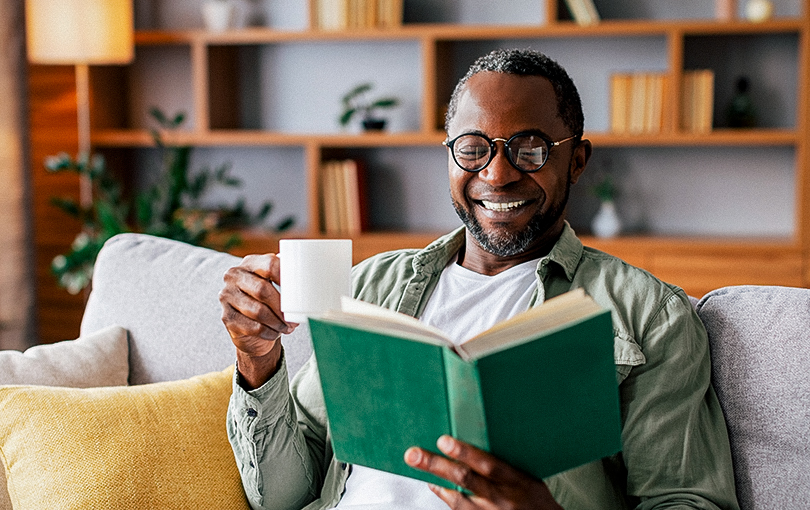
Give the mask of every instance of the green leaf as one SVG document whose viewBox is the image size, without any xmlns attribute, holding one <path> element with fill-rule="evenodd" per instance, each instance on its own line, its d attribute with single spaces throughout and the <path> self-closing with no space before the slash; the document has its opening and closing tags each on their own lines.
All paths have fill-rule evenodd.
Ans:
<svg viewBox="0 0 810 510">
<path fill-rule="evenodd" d="M 346 126 L 349 122 L 354 114 L 359 110 L 353 107 L 351 107 L 346 109 L 340 117 L 339 122 L 342 126 Z"/>
<path fill-rule="evenodd" d="M 79 218 L 81 215 L 81 210 L 76 200 L 69 198 L 52 197 L 50 200 L 51 204 L 57 207 L 66 213 L 75 218 Z"/>
<path fill-rule="evenodd" d="M 369 109 L 378 108 L 388 108 L 393 107 L 398 105 L 398 99 L 391 97 L 387 98 L 382 98 L 375 101 L 369 106 Z"/>
<path fill-rule="evenodd" d="M 275 229 L 279 232 L 287 230 L 293 226 L 295 222 L 294 216 L 288 216 L 282 220 L 276 225 Z"/>
<path fill-rule="evenodd" d="M 352 99 L 367 92 L 371 90 L 373 86 L 371 82 L 367 82 L 358 85 L 345 94 L 342 100 L 343 104 L 348 106 Z"/>
</svg>

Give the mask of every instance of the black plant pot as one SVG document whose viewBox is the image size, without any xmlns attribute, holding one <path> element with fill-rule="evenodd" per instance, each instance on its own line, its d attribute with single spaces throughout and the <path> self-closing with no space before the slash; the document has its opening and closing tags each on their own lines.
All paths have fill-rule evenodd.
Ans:
<svg viewBox="0 0 810 510">
<path fill-rule="evenodd" d="M 381 131 L 385 129 L 386 123 L 386 119 L 363 119 L 362 123 L 364 130 L 369 131 Z"/>
</svg>

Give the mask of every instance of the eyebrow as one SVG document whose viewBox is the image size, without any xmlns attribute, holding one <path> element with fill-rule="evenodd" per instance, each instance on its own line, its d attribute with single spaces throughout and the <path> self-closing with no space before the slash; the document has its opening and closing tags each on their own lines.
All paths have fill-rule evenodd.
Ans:
<svg viewBox="0 0 810 510">
<path fill-rule="evenodd" d="M 504 138 L 508 139 L 518 134 L 536 134 L 548 140 L 553 140 L 553 138 L 542 130 L 537 128 L 526 129 L 517 131 L 506 137 L 493 137 L 496 138 Z M 474 129 L 472 130 L 460 132 L 458 136 L 462 134 L 476 134 L 485 136 L 491 139 L 494 138 L 489 135 L 478 129 Z"/>
</svg>

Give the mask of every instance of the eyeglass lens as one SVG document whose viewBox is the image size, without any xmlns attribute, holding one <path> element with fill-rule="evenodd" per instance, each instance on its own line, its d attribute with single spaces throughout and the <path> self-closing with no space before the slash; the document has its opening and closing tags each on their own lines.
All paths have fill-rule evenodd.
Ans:
<svg viewBox="0 0 810 510">
<path fill-rule="evenodd" d="M 508 157 L 512 164 L 521 170 L 530 172 L 538 170 L 545 162 L 548 155 L 548 147 L 546 142 L 538 136 L 529 134 L 515 137 L 509 140 L 505 145 Z M 474 134 L 466 134 L 456 139 L 453 145 L 453 156 L 459 166 L 467 171 L 477 171 L 483 169 L 490 162 L 492 149 L 490 140 L 482 135 Z"/>
</svg>

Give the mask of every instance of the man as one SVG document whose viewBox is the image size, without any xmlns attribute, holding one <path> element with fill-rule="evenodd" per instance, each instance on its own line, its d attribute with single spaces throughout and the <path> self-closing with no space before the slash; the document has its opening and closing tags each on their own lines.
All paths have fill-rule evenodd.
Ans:
<svg viewBox="0 0 810 510">
<path fill-rule="evenodd" d="M 582 139 L 583 117 L 579 96 L 567 73 L 547 57 L 531 51 L 499 50 L 479 59 L 454 89 L 446 122 L 451 199 L 465 227 L 438 240 L 423 250 L 407 250 L 378 255 L 358 265 L 352 274 L 355 296 L 418 317 L 460 339 L 563 292 L 580 286 L 613 314 L 616 373 L 620 384 L 624 452 L 542 480 L 534 479 L 478 449 L 444 436 L 436 441 L 446 458 L 414 447 L 404 453 L 406 462 L 468 489 L 471 496 L 358 466 L 343 466 L 332 457 L 328 427 L 314 358 L 301 369 L 289 390 L 279 335 L 292 332 L 297 325 L 284 322 L 274 282 L 278 282 L 278 259 L 272 255 L 249 257 L 226 274 L 222 293 L 223 319 L 237 348 L 237 371 L 228 419 L 229 434 L 248 495 L 255 508 L 342 508 L 353 509 L 480 508 L 599 509 L 622 508 L 736 508 L 729 445 L 723 417 L 711 385 L 706 333 L 683 292 L 609 255 L 583 247 L 564 219 L 570 188 L 581 175 L 591 154 L 591 142 Z"/>
</svg>

